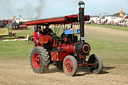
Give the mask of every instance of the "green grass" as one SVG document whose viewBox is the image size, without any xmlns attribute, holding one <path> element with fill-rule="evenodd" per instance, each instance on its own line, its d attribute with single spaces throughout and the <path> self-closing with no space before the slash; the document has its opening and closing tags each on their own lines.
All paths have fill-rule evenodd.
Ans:
<svg viewBox="0 0 128 85">
<path fill-rule="evenodd" d="M 108 25 L 104 25 L 92 24 L 87 24 L 87 26 L 93 26 L 102 27 L 115 29 L 126 31 L 128 31 L 128 27 L 116 26 Z"/>
<path fill-rule="evenodd" d="M 26 58 L 24 57 L 28 58 L 26 57 L 30 56 L 31 51 L 33 47 L 33 45 L 31 44 L 27 44 L 27 42 L 25 41 L 7 41 L 9 42 L 0 41 L 0 57 L 4 57 L 15 58 L 19 58 L 17 57 L 22 58 Z"/>
<path fill-rule="evenodd" d="M 32 35 L 33 33 L 33 31 L 26 31 L 22 32 L 19 32 L 15 34 L 18 36 L 22 36 L 26 37 L 28 35 Z"/>
<path fill-rule="evenodd" d="M 28 58 L 29 58 L 31 52 L 34 46 L 33 42 L 30 41 L 30 44 L 27 44 L 27 41 L 4 41 L 0 40 L 0 57 L 5 57 L 13 59 L 12 58 L 16 59 L 14 58 L 20 59 L 25 58 L 23 59 Z M 30 34 L 30 36 L 33 32 L 33 30 L 28 30 L 30 31 L 26 30 L 28 31 L 24 31 L 16 33 L 16 36 L 25 36 L 25 37 Z M 12 38 L 6 37 L 3 39 L 9 39 L 7 38 L 11 39 Z"/>
</svg>

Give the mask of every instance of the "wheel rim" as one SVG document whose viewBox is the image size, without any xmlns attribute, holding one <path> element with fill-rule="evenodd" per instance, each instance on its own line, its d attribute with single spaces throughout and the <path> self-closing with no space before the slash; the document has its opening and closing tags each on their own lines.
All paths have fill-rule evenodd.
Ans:
<svg viewBox="0 0 128 85">
<path fill-rule="evenodd" d="M 95 57 L 92 63 L 94 64 L 91 66 L 90 67 L 90 71 L 92 72 L 98 69 L 99 67 L 99 61 L 95 58 L 97 57 Z"/>
<path fill-rule="evenodd" d="M 69 59 L 68 58 L 65 62 L 65 69 L 68 74 L 72 73 L 73 69 L 73 64 L 71 60 Z"/>
<path fill-rule="evenodd" d="M 33 64 L 35 68 L 40 68 L 41 64 L 41 58 L 39 54 L 37 53 L 36 52 L 33 56 Z"/>
</svg>

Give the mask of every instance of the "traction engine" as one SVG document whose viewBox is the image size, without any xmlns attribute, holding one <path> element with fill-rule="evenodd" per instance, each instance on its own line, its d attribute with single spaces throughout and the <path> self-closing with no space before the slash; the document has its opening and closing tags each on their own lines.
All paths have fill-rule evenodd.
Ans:
<svg viewBox="0 0 128 85">
<path fill-rule="evenodd" d="M 47 72 L 49 66 L 52 62 L 58 69 L 63 69 L 66 74 L 66 75 L 70 76 L 74 76 L 76 73 L 78 68 L 81 67 L 83 68 L 87 66 L 91 73 L 95 73 L 97 74 L 101 72 L 103 65 L 101 58 L 98 55 L 94 54 L 90 55 L 90 51 L 91 49 L 90 45 L 86 42 L 85 43 L 84 30 L 84 21 L 87 20 L 85 21 L 89 20 L 89 16 L 85 18 L 84 13 L 84 8 L 81 7 L 81 5 L 84 5 L 84 2 L 80 1 L 79 4 L 80 5 L 79 12 L 79 20 L 77 19 L 80 23 L 80 40 L 78 40 L 78 37 L 73 34 L 63 34 L 63 36 L 59 37 L 53 34 L 51 35 L 44 35 L 40 36 L 39 41 L 40 45 L 35 47 L 32 51 L 30 58 L 31 65 L 34 72 L 38 73 L 42 73 Z M 65 20 L 68 20 L 68 24 L 70 21 L 68 17 L 67 16 Z M 75 22 L 76 20 L 76 19 L 72 20 L 71 18 L 71 22 Z M 58 23 L 57 21 L 56 23 Z M 26 24 L 28 24 L 27 22 Z"/>
</svg>

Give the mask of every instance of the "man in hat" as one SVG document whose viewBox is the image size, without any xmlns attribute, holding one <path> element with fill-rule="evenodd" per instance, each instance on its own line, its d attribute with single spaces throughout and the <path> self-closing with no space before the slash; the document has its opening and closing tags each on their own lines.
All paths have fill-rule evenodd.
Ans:
<svg viewBox="0 0 128 85">
<path fill-rule="evenodd" d="M 42 36 L 41 27 L 42 26 L 37 26 L 39 25 L 36 26 L 37 30 L 38 31 L 34 32 L 34 42 L 37 44 L 34 46 L 39 46 L 39 37 Z"/>
<path fill-rule="evenodd" d="M 43 30 L 43 34 L 46 35 L 52 35 L 50 34 L 54 32 L 49 28 L 49 24 L 44 25 L 47 27 L 44 29 Z"/>
</svg>

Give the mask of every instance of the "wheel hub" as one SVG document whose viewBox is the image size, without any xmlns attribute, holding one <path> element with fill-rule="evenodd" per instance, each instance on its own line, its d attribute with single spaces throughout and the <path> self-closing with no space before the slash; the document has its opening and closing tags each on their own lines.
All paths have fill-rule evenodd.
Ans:
<svg viewBox="0 0 128 85">
<path fill-rule="evenodd" d="M 37 53 L 36 52 L 33 56 L 33 64 L 35 68 L 40 68 L 41 64 L 41 58 L 39 54 Z"/>
<path fill-rule="evenodd" d="M 71 60 L 69 59 L 67 59 L 65 63 L 65 68 L 67 72 L 68 73 L 72 73 L 73 69 L 73 65 Z"/>
<path fill-rule="evenodd" d="M 95 60 L 94 65 L 95 69 L 99 68 L 98 67 L 98 62 L 99 61 Z"/>
<path fill-rule="evenodd" d="M 67 70 L 71 71 L 69 70 L 73 69 L 70 64 L 71 63 L 67 63 L 66 66 Z"/>
<path fill-rule="evenodd" d="M 35 60 L 38 65 L 40 63 L 40 59 L 39 55 L 38 55 Z"/>
</svg>

